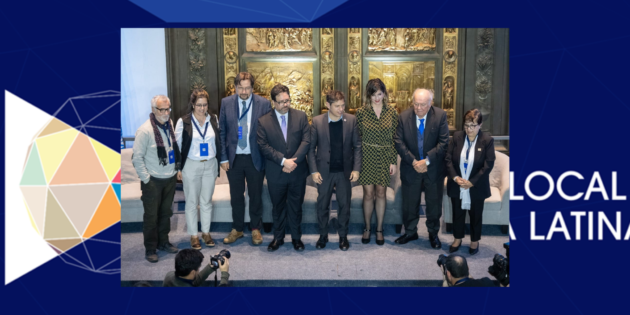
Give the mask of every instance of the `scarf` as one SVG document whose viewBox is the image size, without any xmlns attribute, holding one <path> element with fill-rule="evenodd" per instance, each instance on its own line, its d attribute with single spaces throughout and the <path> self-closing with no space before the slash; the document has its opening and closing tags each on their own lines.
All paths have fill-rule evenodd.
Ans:
<svg viewBox="0 0 630 315">
<path fill-rule="evenodd" d="M 469 180 L 473 165 L 475 153 L 474 149 L 478 138 L 478 135 L 470 144 L 471 147 L 468 158 L 468 163 L 467 168 L 464 168 L 464 162 L 466 158 L 466 152 L 469 145 L 469 141 L 467 139 L 468 136 L 465 133 L 465 143 L 460 155 L 460 171 L 462 175 L 461 177 L 466 180 Z M 470 188 L 466 189 L 460 187 L 460 198 L 462 201 L 461 210 L 470 210 L 471 208 Z"/>
<path fill-rule="evenodd" d="M 162 137 L 157 127 L 164 129 L 165 134 L 170 134 L 171 141 L 175 157 L 175 168 L 179 171 L 180 163 L 180 154 L 178 145 L 175 138 L 175 134 L 173 130 L 173 127 L 169 120 L 163 124 L 160 124 L 155 117 L 154 113 L 150 113 L 150 119 L 153 130 L 156 143 L 157 147 L 157 151 L 160 165 L 164 166 L 168 165 L 168 159 L 167 154 Z M 167 130 L 170 132 L 166 132 Z"/>
</svg>

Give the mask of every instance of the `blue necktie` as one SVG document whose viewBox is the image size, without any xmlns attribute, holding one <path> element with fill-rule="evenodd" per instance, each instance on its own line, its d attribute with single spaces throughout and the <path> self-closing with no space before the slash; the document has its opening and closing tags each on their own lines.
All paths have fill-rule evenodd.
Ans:
<svg viewBox="0 0 630 315">
<path fill-rule="evenodd" d="M 418 137 L 417 141 L 418 143 L 419 155 L 421 161 L 423 158 L 423 141 L 424 123 L 424 119 L 418 119 L 420 120 L 420 124 L 418 130 Z"/>
</svg>

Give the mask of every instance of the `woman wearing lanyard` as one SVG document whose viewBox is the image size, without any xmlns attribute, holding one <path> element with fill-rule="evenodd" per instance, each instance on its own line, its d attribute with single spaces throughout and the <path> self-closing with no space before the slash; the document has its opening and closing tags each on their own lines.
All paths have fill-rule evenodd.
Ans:
<svg viewBox="0 0 630 315">
<path fill-rule="evenodd" d="M 471 109 L 464 114 L 463 123 L 464 131 L 455 132 L 450 142 L 445 160 L 448 174 L 447 192 L 452 201 L 454 241 L 449 250 L 451 253 L 457 251 L 461 245 L 464 236 L 466 211 L 469 211 L 470 220 L 471 242 L 469 253 L 473 255 L 479 252 L 479 241 L 481 237 L 483 206 L 485 199 L 491 196 L 489 176 L 495 161 L 494 140 L 489 133 L 481 131 L 482 121 L 482 113 L 477 109 Z"/>
<path fill-rule="evenodd" d="M 183 181 L 183 185 L 185 197 L 185 212 L 188 232 L 191 236 L 191 248 L 201 250 L 198 234 L 198 221 L 197 208 L 199 204 L 201 221 L 202 239 L 207 246 L 216 246 L 209 232 L 212 214 L 212 205 L 211 201 L 215 186 L 215 181 L 219 174 L 219 166 L 216 157 L 221 155 L 217 115 L 208 115 L 208 104 L 209 96 L 207 92 L 201 89 L 195 89 L 191 95 L 189 104 L 191 112 L 178 120 L 175 131 L 177 142 L 181 150 L 181 169 L 177 172 L 178 179 Z"/>
<path fill-rule="evenodd" d="M 363 208 L 365 223 L 365 228 L 361 243 L 366 244 L 370 242 L 371 221 L 374 208 L 376 208 L 377 226 L 376 233 L 376 242 L 379 246 L 384 244 L 383 223 L 386 204 L 386 190 L 390 183 L 390 177 L 396 172 L 397 156 L 393 139 L 398 122 L 398 114 L 395 108 L 388 105 L 388 94 L 385 85 L 380 79 L 376 78 L 368 81 L 366 86 L 365 103 L 363 107 L 358 109 L 356 115 L 362 140 L 362 166 L 358 184 L 363 185 Z"/>
</svg>

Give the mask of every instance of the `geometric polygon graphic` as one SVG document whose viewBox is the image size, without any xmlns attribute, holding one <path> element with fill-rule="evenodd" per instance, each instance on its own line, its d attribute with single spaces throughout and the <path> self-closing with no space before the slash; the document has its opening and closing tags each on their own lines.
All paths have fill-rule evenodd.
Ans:
<svg viewBox="0 0 630 315">
<path fill-rule="evenodd" d="M 120 205 L 118 194 L 114 191 L 110 177 L 112 181 L 120 171 L 120 154 L 110 149 L 98 142 L 55 118 L 52 118 L 36 138 L 32 146 L 20 184 L 26 204 L 38 231 L 49 244 L 63 253 L 82 242 L 86 238 L 92 237 L 120 220 Z M 46 191 L 44 204 L 42 202 L 42 188 Z"/>
<path fill-rule="evenodd" d="M 85 261 L 79 262 L 67 253 L 74 248 L 82 244 L 85 240 L 95 236 L 120 221 L 120 154 L 82 132 L 92 127 L 88 125 L 106 110 L 97 113 L 92 117 L 78 117 L 83 126 L 75 127 L 45 112 L 5 90 L 5 127 L 20 136 L 6 137 L 5 152 L 15 152 L 16 159 L 6 157 L 6 188 L 5 221 L 6 225 L 5 254 L 7 261 L 5 268 L 5 285 L 54 257 L 58 257 L 71 266 L 89 266 L 88 270 L 103 273 L 92 266 L 88 252 Z M 71 99 L 118 98 L 113 102 L 120 102 L 120 92 L 106 91 L 72 98 L 61 106 L 73 106 Z M 28 264 L 21 264 L 14 258 L 20 249 L 34 249 Z M 9 117 L 22 117 L 26 113 L 26 117 L 35 117 L 36 126 L 11 121 Z M 119 259 L 120 253 L 113 252 L 116 256 L 109 257 L 111 261 Z"/>
</svg>

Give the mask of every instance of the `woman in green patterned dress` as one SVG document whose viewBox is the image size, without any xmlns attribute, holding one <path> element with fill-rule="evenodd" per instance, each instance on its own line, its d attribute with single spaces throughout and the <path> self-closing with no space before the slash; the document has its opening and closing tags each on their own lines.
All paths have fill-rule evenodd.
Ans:
<svg viewBox="0 0 630 315">
<path fill-rule="evenodd" d="M 368 81 L 365 91 L 365 102 L 363 107 L 357 110 L 356 115 L 362 140 L 362 167 L 358 184 L 363 185 L 363 208 L 365 223 L 365 228 L 361 243 L 366 244 L 370 242 L 371 220 L 374 208 L 376 208 L 377 226 L 376 233 L 376 242 L 379 246 L 384 244 L 383 227 L 383 222 L 386 204 L 386 190 L 390 183 L 390 177 L 396 172 L 397 156 L 393 139 L 397 125 L 398 117 L 396 109 L 388 104 L 388 93 L 385 85 L 379 78 Z"/>
</svg>

